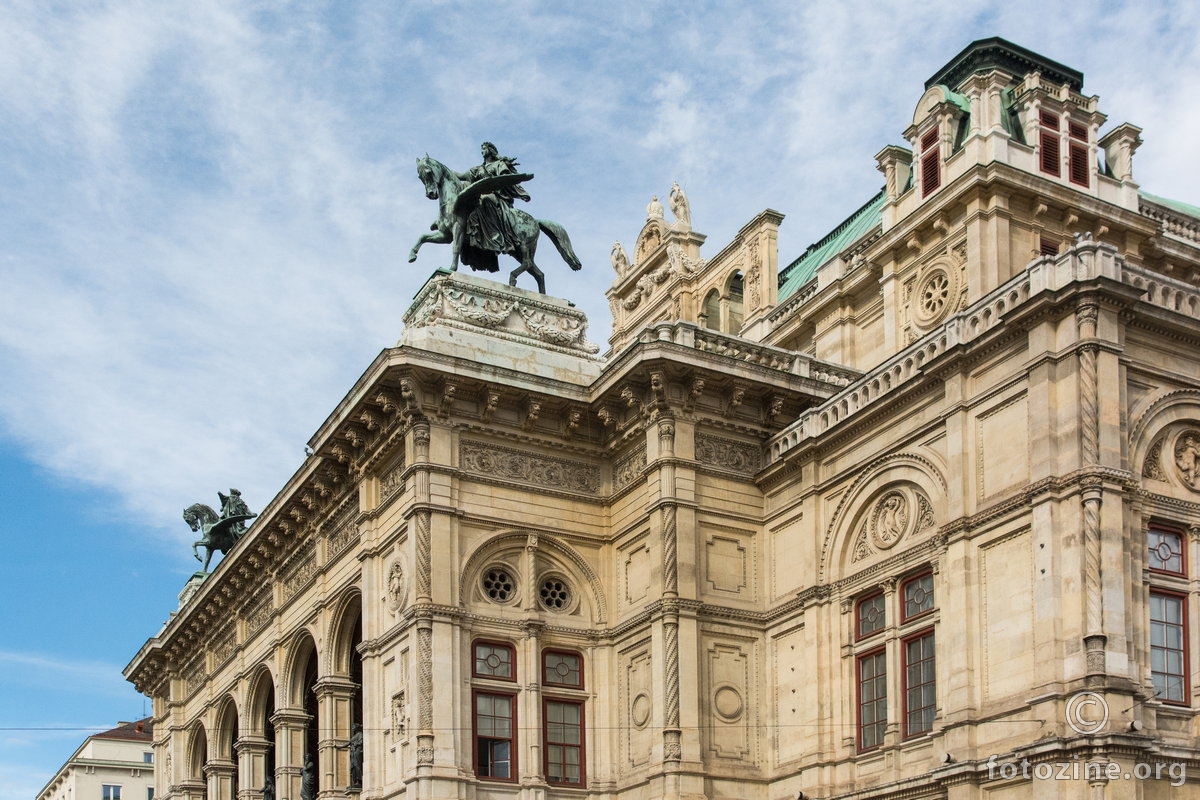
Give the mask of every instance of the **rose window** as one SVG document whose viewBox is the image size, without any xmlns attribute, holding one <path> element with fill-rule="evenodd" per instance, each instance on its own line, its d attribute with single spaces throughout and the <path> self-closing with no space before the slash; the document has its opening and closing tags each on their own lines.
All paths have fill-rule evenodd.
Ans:
<svg viewBox="0 0 1200 800">
<path fill-rule="evenodd" d="M 482 587 L 485 595 L 490 599 L 496 602 L 503 603 L 509 601 L 513 596 L 515 583 L 509 572 L 501 568 L 492 568 L 485 573 L 482 580 Z"/>
<path fill-rule="evenodd" d="M 550 610 L 558 611 L 567 608 L 570 602 L 570 590 L 567 584 L 558 578 L 547 578 L 543 582 L 539 591 L 540 600 L 543 606 Z"/>
</svg>

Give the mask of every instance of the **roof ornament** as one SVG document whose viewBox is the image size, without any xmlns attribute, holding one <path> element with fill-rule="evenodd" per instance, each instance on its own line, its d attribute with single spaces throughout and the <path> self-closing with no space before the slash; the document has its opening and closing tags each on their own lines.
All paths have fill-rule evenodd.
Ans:
<svg viewBox="0 0 1200 800">
<path fill-rule="evenodd" d="M 218 491 L 221 507 L 221 511 L 219 515 L 208 505 L 201 503 L 194 504 L 183 511 L 183 518 L 192 531 L 200 534 L 202 538 L 193 543 L 193 553 L 197 560 L 201 560 L 197 549 L 202 545 L 207 551 L 203 563 L 202 571 L 207 573 L 214 550 L 225 554 L 245 535 L 247 529 L 244 523 L 256 517 L 256 513 L 252 513 L 242 498 L 239 490 L 231 487 L 229 496 Z"/>
<path fill-rule="evenodd" d="M 451 271 L 457 271 L 460 260 L 474 270 L 499 271 L 498 255 L 505 252 L 521 264 L 509 276 L 509 286 L 516 286 L 517 277 L 526 271 L 535 278 L 540 293 L 545 294 L 544 274 L 533 261 L 539 232 L 545 233 L 554 244 L 563 260 L 574 270 L 582 268 L 565 230 L 556 222 L 536 219 L 524 211 L 514 208 L 514 200 L 530 201 L 530 197 L 521 184 L 535 176 L 517 171 L 519 164 L 514 158 L 500 155 L 494 143 L 484 142 L 481 147 L 483 162 L 460 174 L 428 155 L 417 159 L 417 173 L 425 188 L 426 197 L 439 202 L 439 215 L 431 226 L 431 232 L 421 236 L 410 250 L 408 262 L 414 262 L 422 245 L 426 243 L 452 244 Z"/>
<path fill-rule="evenodd" d="M 691 229 L 690 204 L 684 192 L 677 182 L 674 182 L 669 195 L 671 210 L 676 219 L 676 227 L 687 229 Z"/>
</svg>

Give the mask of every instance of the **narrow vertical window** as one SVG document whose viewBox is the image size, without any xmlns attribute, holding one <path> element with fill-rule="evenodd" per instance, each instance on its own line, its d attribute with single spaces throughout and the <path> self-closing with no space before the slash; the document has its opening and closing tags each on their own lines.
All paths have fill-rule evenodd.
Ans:
<svg viewBox="0 0 1200 800">
<path fill-rule="evenodd" d="M 922 197 L 927 196 L 940 186 L 940 154 L 938 144 L 938 129 L 934 128 L 926 133 L 921 140 L 921 154 L 920 159 L 922 187 Z"/>
<path fill-rule="evenodd" d="M 475 692 L 473 697 L 474 709 L 475 763 L 477 777 L 504 780 L 515 780 L 515 755 L 514 751 L 515 709 L 514 696 L 481 692 Z"/>
<path fill-rule="evenodd" d="M 1090 185 L 1089 150 L 1087 145 L 1088 135 L 1087 127 L 1079 123 L 1071 122 L 1068 125 L 1068 147 L 1069 177 L 1071 182 L 1085 187 Z"/>
<path fill-rule="evenodd" d="M 1157 697 L 1164 702 L 1175 704 L 1187 704 L 1186 623 L 1185 598 L 1178 594 L 1152 591 L 1150 595 L 1150 648 L 1152 678 Z"/>
<path fill-rule="evenodd" d="M 1165 529 L 1151 528 L 1147 533 L 1148 547 L 1148 565 L 1151 571 L 1174 575 L 1184 576 L 1183 536 L 1179 532 Z"/>
<path fill-rule="evenodd" d="M 904 734 L 906 738 L 926 733 L 931 730 L 936 709 L 936 672 L 934 638 L 934 631 L 926 631 L 903 641 L 904 667 Z"/>
<path fill-rule="evenodd" d="M 1060 121 L 1057 114 L 1042 110 L 1039 115 L 1040 130 L 1039 134 L 1040 166 L 1042 171 L 1049 175 L 1060 176 L 1061 172 L 1061 158 Z"/>
<path fill-rule="evenodd" d="M 545 732 L 545 768 L 546 780 L 552 784 L 582 785 L 585 781 L 583 747 L 583 704 L 579 702 L 559 700 L 546 700 L 544 706 Z"/>
<path fill-rule="evenodd" d="M 887 722 L 887 682 L 886 653 L 882 649 L 859 656 L 857 660 L 858 710 L 858 744 L 861 751 L 874 749 L 882 745 Z"/>
</svg>

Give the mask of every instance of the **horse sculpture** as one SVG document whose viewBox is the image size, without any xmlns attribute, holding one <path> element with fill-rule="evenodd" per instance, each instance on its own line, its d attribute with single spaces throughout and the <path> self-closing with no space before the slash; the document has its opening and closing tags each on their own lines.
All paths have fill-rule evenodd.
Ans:
<svg viewBox="0 0 1200 800">
<path fill-rule="evenodd" d="M 516 174 L 488 177 L 468 184 L 444 164 L 427 155 L 417 160 L 417 174 L 424 185 L 427 198 L 439 200 L 439 213 L 429 233 L 421 236 L 410 251 L 408 262 L 416 261 L 419 247 L 426 243 L 452 244 L 451 271 L 456 271 L 460 261 L 477 270 L 498 271 L 497 252 L 472 240 L 469 232 L 472 212 L 477 213 L 486 196 L 497 190 L 533 178 L 528 174 Z M 513 233 L 514 244 L 510 253 L 521 265 L 510 274 L 509 285 L 515 287 L 517 277 L 524 272 L 531 274 L 537 282 L 539 293 L 546 294 L 544 275 L 534 262 L 539 231 L 545 233 L 554 244 L 563 260 L 574 270 L 580 270 L 581 264 L 573 250 L 567 232 L 555 222 L 537 219 L 492 197 L 492 213 L 504 214 L 503 222 Z"/>
<path fill-rule="evenodd" d="M 193 553 L 197 560 L 201 560 L 197 549 L 201 546 L 206 548 L 206 556 L 203 560 L 203 571 L 207 572 L 212 555 L 216 551 L 226 554 L 237 542 L 246 531 L 243 523 L 258 516 L 252 513 L 236 513 L 226 517 L 220 517 L 208 504 L 196 503 L 184 510 L 183 519 L 194 532 L 200 533 L 202 538 L 193 543 Z"/>
</svg>

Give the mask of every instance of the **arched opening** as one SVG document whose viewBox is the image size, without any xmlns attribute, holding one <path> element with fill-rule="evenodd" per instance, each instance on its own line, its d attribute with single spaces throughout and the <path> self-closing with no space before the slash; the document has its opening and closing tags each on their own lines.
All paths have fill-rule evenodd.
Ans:
<svg viewBox="0 0 1200 800">
<path fill-rule="evenodd" d="M 721 317 L 720 298 L 718 290 L 713 289 L 706 295 L 702 309 L 702 318 L 700 322 L 703 327 L 715 330 L 720 330 L 721 326 Z"/>
<path fill-rule="evenodd" d="M 274 793 L 276 762 L 276 745 L 274 717 L 276 710 L 274 684 L 270 672 L 263 670 L 251 696 L 251 703 L 247 710 L 248 730 L 250 734 L 261 737 L 261 775 L 256 764 L 252 770 L 253 788 L 257 788 L 265 791 L 268 783 Z"/>
<path fill-rule="evenodd" d="M 362 640 L 362 619 L 361 598 L 356 594 L 351 594 L 342 608 L 333 643 L 332 662 L 333 676 L 344 680 L 332 682 L 329 691 L 334 693 L 334 703 L 339 696 L 349 703 L 349 728 L 340 728 L 344 723 L 344 716 L 339 719 L 337 737 L 346 741 L 346 762 L 339 762 L 339 773 L 337 785 L 341 785 L 341 769 L 345 768 L 345 786 L 362 787 L 364 759 L 364 688 L 362 656 L 359 651 Z"/>
<path fill-rule="evenodd" d="M 744 280 L 742 272 L 738 270 L 729 278 L 726 288 L 726 323 L 724 327 L 725 332 L 733 334 L 739 334 L 743 319 L 743 284 Z"/>
<path fill-rule="evenodd" d="M 207 797 L 206 769 L 208 765 L 208 747 L 206 731 L 202 723 L 197 723 L 192 733 L 188 759 L 188 781 L 199 787 L 204 787 L 200 790 L 202 797 Z"/>
<path fill-rule="evenodd" d="M 216 756 L 220 763 L 217 773 L 218 779 L 223 785 L 219 793 L 222 796 L 235 797 L 239 783 L 237 742 L 239 738 L 238 717 L 237 709 L 232 699 L 227 699 L 219 717 L 216 732 Z"/>
<path fill-rule="evenodd" d="M 303 780 L 308 778 L 311 761 L 312 779 L 316 781 L 319 738 L 319 717 L 317 692 L 318 666 L 316 646 L 310 648 L 308 657 L 303 670 L 301 687 L 303 708 L 307 716 L 307 720 L 304 738 L 305 745 L 302 763 L 304 772 Z M 318 781 L 316 789 L 320 788 Z"/>
</svg>

